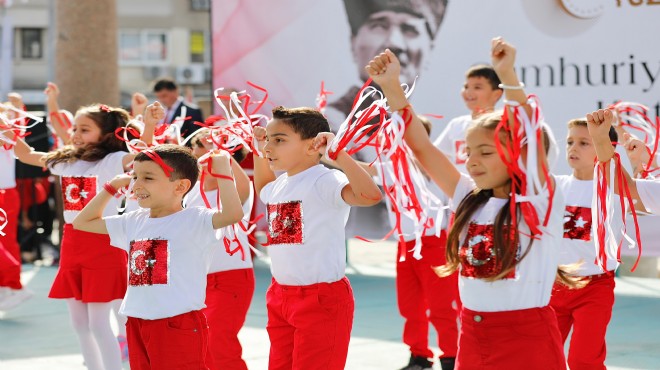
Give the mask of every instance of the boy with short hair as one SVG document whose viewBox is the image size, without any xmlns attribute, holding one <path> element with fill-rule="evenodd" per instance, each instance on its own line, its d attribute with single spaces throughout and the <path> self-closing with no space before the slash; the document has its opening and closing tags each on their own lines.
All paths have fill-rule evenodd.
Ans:
<svg viewBox="0 0 660 370">
<path fill-rule="evenodd" d="M 322 363 L 326 369 L 344 369 L 354 314 L 354 300 L 350 283 L 345 276 L 346 256 L 344 229 L 350 206 L 370 206 L 380 201 L 382 195 L 370 176 L 343 149 L 338 155 L 335 166 L 344 172 L 328 169 L 320 164 L 320 158 L 325 152 L 327 144 L 334 138 L 326 118 L 313 108 L 293 108 L 275 107 L 273 111 L 273 118 L 265 128 L 255 126 L 254 133 L 264 158 L 255 156 L 255 188 L 268 210 L 269 251 L 273 281 L 267 292 L 266 299 L 268 315 L 267 329 L 271 343 L 269 369 L 293 369 L 318 368 Z M 277 177 L 274 171 L 285 171 Z"/>
<path fill-rule="evenodd" d="M 461 91 L 461 95 L 467 108 L 470 110 L 470 114 L 457 117 L 450 121 L 433 144 L 442 151 L 461 172 L 466 173 L 465 164 L 467 157 L 465 150 L 465 133 L 468 127 L 476 117 L 484 113 L 492 112 L 496 104 L 502 96 L 503 90 L 499 87 L 500 80 L 492 66 L 484 64 L 481 64 L 470 67 L 466 72 L 464 85 Z"/>
<path fill-rule="evenodd" d="M 109 235 L 113 246 L 126 250 L 129 257 L 129 284 L 120 312 L 128 317 L 127 330 L 131 369 L 157 369 L 206 368 L 205 361 L 208 332 L 206 320 L 201 310 L 204 306 L 206 278 L 212 254 L 219 245 L 216 230 L 239 221 L 242 216 L 241 204 L 232 178 L 228 152 L 216 152 L 213 156 L 213 171 L 223 177 L 217 179 L 221 195 L 222 212 L 199 207 L 182 208 L 182 200 L 198 179 L 199 169 L 196 158 L 185 148 L 174 145 L 162 145 L 138 154 L 135 158 L 132 190 L 135 194 L 141 209 L 118 216 L 102 217 L 102 210 L 119 188 L 129 185 L 130 176 L 119 176 L 104 185 L 105 191 L 98 193 L 73 221 L 73 226 L 79 230 Z"/>
<path fill-rule="evenodd" d="M 580 289 L 571 289 L 560 283 L 555 283 L 552 293 L 550 304 L 555 312 L 563 341 L 567 339 L 572 327 L 572 334 L 567 359 L 569 367 L 574 370 L 605 368 L 606 348 L 605 337 L 608 324 L 611 318 L 614 301 L 615 271 L 618 266 L 616 259 L 608 258 L 605 271 L 596 261 L 597 255 L 594 243 L 596 226 L 592 219 L 592 200 L 594 196 L 594 162 L 596 151 L 593 141 L 589 134 L 586 118 L 579 118 L 568 121 L 568 134 L 566 144 L 566 158 L 573 171 L 571 175 L 555 176 L 558 190 L 564 195 L 565 201 L 564 232 L 560 252 L 559 265 L 571 265 L 580 264 L 576 274 L 586 280 L 586 285 Z M 624 236 L 621 231 L 623 224 L 621 206 L 618 196 L 614 196 L 614 213 L 606 215 L 614 221 L 614 235 L 606 234 L 607 239 L 613 238 L 618 245 Z M 609 132 L 609 141 L 615 144 L 618 140 L 616 132 L 612 127 Z"/>
</svg>

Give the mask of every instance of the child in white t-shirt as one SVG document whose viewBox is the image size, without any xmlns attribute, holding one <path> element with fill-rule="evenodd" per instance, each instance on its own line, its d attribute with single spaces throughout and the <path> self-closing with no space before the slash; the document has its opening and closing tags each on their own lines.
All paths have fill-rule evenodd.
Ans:
<svg viewBox="0 0 660 370">
<path fill-rule="evenodd" d="M 383 197 L 372 179 L 344 150 L 339 153 L 335 165 L 343 171 L 330 170 L 318 163 L 333 135 L 326 118 L 319 112 L 311 108 L 293 108 L 275 107 L 273 111 L 273 118 L 265 128 L 255 126 L 254 133 L 264 158 L 255 156 L 255 188 L 261 199 L 267 205 L 269 234 L 269 251 L 273 280 L 266 297 L 268 320 L 267 328 L 271 343 L 269 365 L 271 369 L 318 368 L 321 363 L 327 369 L 343 369 L 345 365 L 354 311 L 354 301 L 351 287 L 345 275 L 346 257 L 344 228 L 351 205 L 366 206 L 375 204 Z M 277 177 L 274 171 L 286 171 Z"/>
<path fill-rule="evenodd" d="M 208 273 L 204 313 L 209 325 L 209 338 L 207 356 L 207 365 L 211 370 L 222 369 L 248 370 L 246 364 L 242 357 L 242 349 L 238 334 L 245 321 L 255 288 L 255 281 L 249 241 L 245 231 L 249 226 L 253 196 L 252 185 L 248 176 L 239 164 L 246 156 L 248 152 L 245 148 L 239 148 L 232 155 L 231 163 L 239 196 L 243 205 L 244 216 L 240 223 L 223 229 L 223 239 L 219 243 L 220 251 L 214 253 Z M 210 131 L 206 129 L 199 129 L 190 140 L 194 157 L 200 158 L 213 149 L 213 144 L 209 139 Z M 203 183 L 204 192 L 210 207 L 216 210 L 218 193 L 217 180 L 206 172 Z M 199 188 L 197 185 L 188 195 L 185 207 L 207 207 Z M 205 167 L 201 171 L 207 171 Z"/>
<path fill-rule="evenodd" d="M 449 121 L 445 128 L 433 144 L 447 156 L 460 172 L 467 173 L 465 163 L 467 159 L 465 149 L 465 134 L 472 121 L 482 114 L 492 112 L 496 104 L 502 96 L 503 91 L 499 86 L 500 80 L 492 66 L 483 64 L 479 64 L 471 67 L 465 72 L 465 82 L 461 91 L 461 96 L 466 106 L 470 110 L 470 114 L 457 117 Z"/>
<path fill-rule="evenodd" d="M 577 275 L 582 277 L 586 285 L 580 289 L 570 289 L 561 283 L 556 283 L 553 290 L 550 304 L 555 312 L 563 341 L 566 341 L 572 327 L 571 340 L 567 358 L 570 369 L 605 368 L 606 348 L 605 337 L 614 302 L 614 277 L 618 262 L 613 256 L 608 256 L 605 270 L 596 261 L 598 256 L 595 244 L 595 231 L 597 226 L 592 219 L 592 203 L 594 196 L 594 161 L 596 157 L 596 151 L 587 127 L 587 121 L 582 118 L 568 121 L 567 152 L 566 156 L 569 166 L 574 170 L 571 175 L 556 176 L 557 188 L 564 194 L 565 205 L 563 239 L 560 250 L 560 265 L 579 265 Z M 622 229 L 623 225 L 622 212 L 619 197 L 613 199 L 613 214 L 607 216 L 613 220 L 612 227 L 614 235 L 606 235 L 606 239 L 613 238 L 617 246 L 623 237 Z M 615 144 L 618 140 L 616 131 L 612 128 L 609 134 L 609 141 Z"/>
<path fill-rule="evenodd" d="M 47 167 L 52 174 L 60 176 L 62 192 L 64 227 L 60 256 L 60 264 L 48 298 L 66 299 L 73 327 L 78 337 L 85 363 L 94 368 L 121 369 L 121 353 L 110 324 L 109 312 L 124 295 L 126 290 L 126 254 L 110 246 L 110 240 L 107 236 L 75 230 L 71 224 L 74 218 L 93 197 L 102 190 L 103 183 L 128 170 L 134 155 L 127 152 L 126 143 L 117 137 L 116 131 L 126 127 L 130 117 L 124 109 L 95 104 L 81 108 L 76 112 L 70 144 L 48 153 L 33 151 L 21 138 L 16 138 L 15 155 L 21 162 L 38 167 Z M 153 128 L 164 112 L 158 103 L 153 103 L 145 116 L 145 133 Z M 112 200 L 103 210 L 104 216 L 118 214 L 119 200 Z"/>
<path fill-rule="evenodd" d="M 205 362 L 208 331 L 206 320 L 201 310 L 204 306 L 207 273 L 214 252 L 218 247 L 218 229 L 239 221 L 243 214 L 231 173 L 228 153 L 222 152 L 213 154 L 213 171 L 223 177 L 217 179 L 223 212 L 197 207 L 183 208 L 182 200 L 197 180 L 199 173 L 198 161 L 187 149 L 174 145 L 163 145 L 138 153 L 135 158 L 132 190 L 135 194 L 141 209 L 118 216 L 104 216 L 103 210 L 118 189 L 128 186 L 131 180 L 129 176 L 119 176 L 102 186 L 104 191 L 99 192 L 74 219 L 73 225 L 76 229 L 99 234 L 108 234 L 112 245 L 128 253 L 128 287 L 120 312 L 128 317 L 127 332 L 131 368 L 156 368 L 161 369 L 206 368 Z"/>
<path fill-rule="evenodd" d="M 558 271 L 558 243 L 562 231 L 563 202 L 558 192 L 552 193 L 555 181 L 542 170 L 548 166 L 543 144 L 529 145 L 536 141 L 530 136 L 521 139 L 520 158 L 509 158 L 509 152 L 499 156 L 498 147 L 507 150 L 506 143 L 512 139 L 505 126 L 496 134 L 503 113 L 493 113 L 481 116 L 467 131 L 466 140 L 468 158 L 466 165 L 470 177 L 459 172 L 448 158 L 430 142 L 399 84 L 399 63 L 392 51 L 386 50 L 371 61 L 367 67 L 371 77 L 381 86 L 391 108 L 410 121 L 405 134 L 406 142 L 429 175 L 452 200 L 452 209 L 457 214 L 448 237 L 447 264 L 438 270 L 442 275 L 459 270 L 459 292 L 463 306 L 456 367 L 462 369 L 496 368 L 517 369 L 541 368 L 548 369 L 566 369 L 557 322 L 549 303 L 551 290 Z M 538 116 L 531 114 L 531 107 L 514 70 L 515 48 L 500 38 L 494 38 L 491 47 L 492 64 L 502 82 L 507 100 L 511 102 L 506 108 L 511 116 L 516 111 L 540 131 Z M 518 173 L 514 179 L 509 173 L 516 168 L 506 160 L 526 162 L 534 157 L 538 173 L 531 174 L 537 187 L 530 190 L 528 197 L 511 207 L 514 181 L 523 181 Z M 517 219 L 515 229 L 513 217 L 521 214 L 523 202 L 525 215 Z M 532 239 L 532 227 L 540 229 Z"/>
</svg>

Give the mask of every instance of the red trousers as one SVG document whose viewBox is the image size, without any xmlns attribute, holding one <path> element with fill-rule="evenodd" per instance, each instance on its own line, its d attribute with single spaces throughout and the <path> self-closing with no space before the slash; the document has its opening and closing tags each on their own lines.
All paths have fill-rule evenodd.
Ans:
<svg viewBox="0 0 660 370">
<path fill-rule="evenodd" d="M 403 340 L 410 348 L 412 355 L 430 358 L 434 357 L 428 342 L 429 321 L 435 328 L 438 335 L 438 345 L 443 354 L 439 357 L 456 357 L 458 340 L 458 311 L 460 304 L 458 293 L 457 272 L 447 277 L 439 277 L 431 268 L 446 264 L 446 234 L 443 230 L 440 238 L 432 236 L 422 238 L 422 259 L 418 260 L 413 257 L 410 250 L 416 245 L 414 241 L 407 242 L 405 246 L 399 245 L 399 252 L 397 256 L 396 275 L 397 301 L 400 314 L 405 320 L 403 335 Z M 405 261 L 400 261 L 401 254 L 405 252 Z"/>
<path fill-rule="evenodd" d="M 200 311 L 192 311 L 176 316 L 154 320 L 148 320 L 129 317 L 126 324 L 130 366 L 131 370 L 209 370 L 205 363 L 208 341 L 208 326 L 204 314 Z"/>
<path fill-rule="evenodd" d="M 584 288 L 578 289 L 570 289 L 560 284 L 555 284 L 550 303 L 555 311 L 562 338 L 565 343 L 572 326 L 573 329 L 568 355 L 568 364 L 571 370 L 599 370 L 606 369 L 604 364 L 606 357 L 606 344 L 605 340 L 607 328 L 610 321 L 614 302 L 614 272 L 594 276 Z"/>
<path fill-rule="evenodd" d="M 0 265 L 3 269 L 0 269 L 0 287 L 8 287 L 12 289 L 22 289 L 20 278 L 21 267 L 20 246 L 17 239 L 18 223 L 20 212 L 20 201 L 19 194 L 16 188 L 0 189 L 0 206 L 7 214 L 7 223 L 3 231 L 6 235 L 0 237 L 0 242 L 6 253 L 0 252 L 0 258 L 2 258 Z M 0 225 L 4 224 L 4 220 L 0 220 Z"/>
<path fill-rule="evenodd" d="M 354 299 L 349 280 L 345 277 L 339 281 L 331 283 L 322 283 L 304 286 L 290 286 L 280 285 L 274 279 L 266 294 L 268 318 L 267 329 L 271 344 L 269 360 L 269 370 L 289 369 L 298 370 L 325 369 L 330 370 L 344 370 L 354 315 Z"/>
<path fill-rule="evenodd" d="M 534 369 L 553 370 L 565 370 L 566 366 L 560 334 L 554 312 L 550 306 L 512 311 L 492 312 L 475 312 L 463 307 L 461 314 L 461 330 L 459 340 L 459 348 L 455 368 L 462 370 L 530 370 Z"/>
<path fill-rule="evenodd" d="M 209 329 L 209 337 L 207 357 L 207 364 L 211 370 L 247 370 L 247 366 L 242 358 L 242 348 L 238 338 L 238 334 L 245 321 L 255 288 L 254 270 L 251 268 L 212 273 L 207 276 L 206 303 L 207 307 L 203 311 L 208 321 Z"/>
</svg>

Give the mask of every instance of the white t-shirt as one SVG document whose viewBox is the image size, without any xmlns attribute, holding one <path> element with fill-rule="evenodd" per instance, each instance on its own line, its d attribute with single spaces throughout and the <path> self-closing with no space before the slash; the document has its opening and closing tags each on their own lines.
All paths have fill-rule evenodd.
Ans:
<svg viewBox="0 0 660 370">
<path fill-rule="evenodd" d="M 348 180 L 342 172 L 328 169 L 321 165 L 317 165 L 293 176 L 288 176 L 285 172 L 274 181 L 268 184 L 261 190 L 260 198 L 267 205 L 269 236 L 270 241 L 268 252 L 271 259 L 271 272 L 276 281 L 281 284 L 298 286 L 337 281 L 345 277 L 346 257 L 345 234 L 344 229 L 349 213 L 350 207 L 341 196 L 342 189 L 348 184 Z"/>
<path fill-rule="evenodd" d="M 468 174 L 464 164 L 467 160 L 465 136 L 467 129 L 473 121 L 471 115 L 465 115 L 454 118 L 450 121 L 434 143 L 434 145 L 444 153 L 460 172 Z"/>
<path fill-rule="evenodd" d="M 232 225 L 222 229 L 223 240 L 221 240 L 219 249 L 213 256 L 210 267 L 209 273 L 250 268 L 253 266 L 250 251 L 250 244 L 246 233 L 242 232 L 239 225 Z M 200 192 L 199 183 L 187 194 L 186 207 L 206 207 Z M 251 211 L 254 196 L 251 185 L 250 196 L 243 205 L 243 211 L 244 215 L 241 222 L 246 229 L 249 224 Z M 215 209 L 217 202 L 217 189 L 204 192 L 211 206 Z M 230 252 L 226 250 L 225 243 L 230 243 L 228 248 Z M 234 227 L 240 230 L 236 233 Z M 235 242 L 234 238 L 237 238 L 239 242 Z"/>
<path fill-rule="evenodd" d="M 189 207 L 166 217 L 150 218 L 150 209 L 142 209 L 118 216 L 104 217 L 112 245 L 128 252 L 128 288 L 119 313 L 132 317 L 151 320 L 169 317 L 204 308 L 206 285 L 206 277 L 213 253 L 219 248 L 218 242 L 220 238 L 219 232 L 213 229 L 212 218 L 215 211 L 199 207 Z"/>
<path fill-rule="evenodd" d="M 415 226 L 414 222 L 407 214 L 403 213 L 400 220 L 401 230 L 405 241 L 411 241 L 415 240 Z M 445 207 L 448 203 L 448 198 L 436 184 L 431 180 L 425 177 L 424 178 L 427 189 L 436 197 L 441 201 Z M 390 198 L 388 196 L 384 196 L 387 206 L 389 221 L 392 228 L 396 227 L 396 214 L 393 209 Z M 442 230 L 446 229 L 449 215 L 446 209 L 442 214 L 442 220 L 440 228 Z M 434 227 L 427 229 L 424 236 L 431 236 L 435 235 L 436 229 L 435 224 Z M 378 172 L 378 182 L 382 182 L 382 172 L 380 166 L 375 165 Z M 385 182 L 387 182 L 387 186 L 391 186 L 392 182 L 389 174 L 386 174 Z M 438 212 L 434 210 L 430 215 L 435 219 Z M 419 189 L 415 186 L 416 193 L 419 197 Z"/>
<path fill-rule="evenodd" d="M 547 227 L 542 227 L 543 235 L 533 243 L 529 252 L 510 274 L 502 279 L 491 282 L 478 278 L 494 268 L 497 257 L 492 254 L 493 223 L 498 212 L 507 203 L 507 199 L 491 197 L 485 205 L 475 212 L 467 230 L 462 231 L 459 254 L 461 258 L 461 264 L 459 268 L 459 292 L 464 306 L 471 310 L 485 312 L 507 311 L 541 307 L 548 305 L 557 270 L 559 257 L 559 246 L 562 240 L 563 222 L 562 222 L 564 202 L 560 191 L 555 191 L 552 210 Z M 474 189 L 475 185 L 467 175 L 461 175 L 452 202 L 452 211 L 456 211 L 457 207 L 466 195 Z M 528 247 L 530 230 L 522 220 L 519 224 L 519 243 L 517 255 L 521 257 Z M 534 205 L 540 219 L 544 219 L 548 205 L 548 197 L 535 198 Z"/>
<path fill-rule="evenodd" d="M 95 162 L 91 162 L 80 160 L 70 163 L 59 163 L 53 166 L 49 166 L 51 173 L 60 177 L 63 201 L 63 212 L 65 223 L 71 223 L 75 217 L 94 197 L 98 193 L 103 190 L 103 185 L 118 175 L 124 173 L 124 170 L 122 161 L 127 152 L 115 152 L 107 154 L 103 159 Z M 113 197 L 103 211 L 103 216 L 109 216 L 118 214 L 117 208 L 121 205 L 120 200 Z"/>
<path fill-rule="evenodd" d="M 555 176 L 557 183 L 557 188 L 561 190 L 565 201 L 563 241 L 561 245 L 559 263 L 563 265 L 583 262 L 577 275 L 584 276 L 600 274 L 604 272 L 600 265 L 596 263 L 597 253 L 594 239 L 596 227 L 592 222 L 591 206 L 594 193 L 592 180 L 579 180 L 571 175 Z M 614 214 L 608 216 L 612 221 L 612 229 L 618 234 L 614 236 L 617 243 L 623 238 L 622 227 L 622 215 L 619 197 L 615 194 L 613 198 L 614 208 Z M 608 272 L 615 270 L 618 266 L 616 259 L 608 258 L 607 263 Z"/>
<path fill-rule="evenodd" d="M 637 179 L 633 181 L 635 181 L 640 198 L 644 206 L 648 212 L 655 214 L 660 214 L 660 179 Z"/>
<path fill-rule="evenodd" d="M 15 174 L 15 162 L 16 160 L 14 155 L 13 150 L 7 150 L 2 146 L 2 142 L 0 140 L 0 189 L 10 189 L 16 187 Z"/>
</svg>

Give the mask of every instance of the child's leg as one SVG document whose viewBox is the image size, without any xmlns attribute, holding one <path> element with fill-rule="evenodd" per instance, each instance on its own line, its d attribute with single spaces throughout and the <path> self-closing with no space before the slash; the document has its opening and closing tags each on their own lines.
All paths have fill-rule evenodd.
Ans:
<svg viewBox="0 0 660 370">
<path fill-rule="evenodd" d="M 611 317 L 614 300 L 614 288 L 615 284 L 613 276 L 596 280 L 592 280 L 586 287 L 579 290 L 577 298 L 579 302 L 574 312 L 574 321 L 568 357 L 568 363 L 571 370 L 594 369 L 605 369 L 604 363 L 606 356 L 606 345 L 605 340 L 607 328 Z"/>
<path fill-rule="evenodd" d="M 209 324 L 209 341 L 207 357 L 207 364 L 211 370 L 224 369 L 247 370 L 247 366 L 242 358 L 242 348 L 238 338 L 238 334 L 245 321 L 255 288 L 255 282 L 253 268 L 214 273 L 208 276 L 206 296 L 206 303 L 207 307 L 204 311 Z"/>
<path fill-rule="evenodd" d="M 403 342 L 409 346 L 412 355 L 428 358 L 434 358 L 433 353 L 428 346 L 428 332 L 429 320 L 427 314 L 428 305 L 422 287 L 422 282 L 416 272 L 415 265 L 416 260 L 412 257 L 412 253 L 406 253 L 406 261 L 400 261 L 400 256 L 402 247 L 399 243 L 396 267 L 396 282 L 397 304 L 400 314 L 404 319 Z M 405 252 L 414 246 L 414 242 L 404 244 Z M 423 251 L 424 258 L 426 258 L 426 251 Z"/>
<path fill-rule="evenodd" d="M 111 301 L 104 303 L 88 303 L 89 325 L 91 332 L 94 337 L 100 351 L 101 359 L 106 370 L 117 369 L 122 369 L 122 365 L 121 356 L 118 343 L 111 328 L 110 321 L 110 314 L 113 304 Z"/>
<path fill-rule="evenodd" d="M 429 320 L 436 329 L 438 336 L 438 346 L 443 353 L 439 358 L 456 358 L 458 343 L 458 310 L 460 303 L 458 296 L 458 273 L 445 277 L 440 277 L 433 271 L 433 267 L 441 266 L 446 263 L 445 249 L 446 245 L 446 235 L 443 231 L 441 238 L 431 237 L 422 238 L 424 259 L 420 260 L 415 260 L 416 270 L 422 285 L 424 297 L 428 303 L 430 311 Z"/>
<path fill-rule="evenodd" d="M 294 347 L 294 335 L 295 329 L 287 320 L 284 313 L 288 311 L 285 306 L 285 299 L 281 286 L 273 280 L 266 294 L 266 300 L 268 319 L 267 326 L 267 330 L 270 341 L 269 366 L 269 370 L 292 369 L 292 359 Z"/>
<path fill-rule="evenodd" d="M 354 300 L 351 287 L 347 277 L 333 283 L 327 283 L 315 284 L 312 289 L 307 290 L 303 287 L 295 287 L 292 293 L 284 292 L 285 296 L 292 294 L 284 299 L 290 299 L 286 312 L 289 317 L 289 321 L 295 325 L 293 357 L 293 370 L 302 370 L 318 368 L 320 364 L 325 364 L 324 368 L 330 370 L 343 370 L 345 367 L 354 313 Z"/>
<path fill-rule="evenodd" d="M 67 299 L 66 301 L 68 306 L 71 320 L 74 330 L 76 333 L 80 344 L 83 357 L 85 364 L 89 370 L 93 370 L 97 369 L 102 370 L 103 368 L 100 351 L 89 325 L 89 320 L 88 305 L 80 301 L 73 299 Z"/>
<path fill-rule="evenodd" d="M 574 303 L 575 303 L 573 298 L 578 290 L 570 289 L 563 284 L 555 283 L 553 287 L 550 305 L 554 310 L 557 318 L 558 326 L 562 337 L 562 341 L 565 342 L 569 334 L 574 321 L 573 317 Z"/>
<path fill-rule="evenodd" d="M 118 331 L 118 335 L 121 336 L 126 337 L 126 329 L 127 317 L 118 313 L 122 303 L 121 299 L 111 301 L 113 314 L 117 322 Z"/>
</svg>

